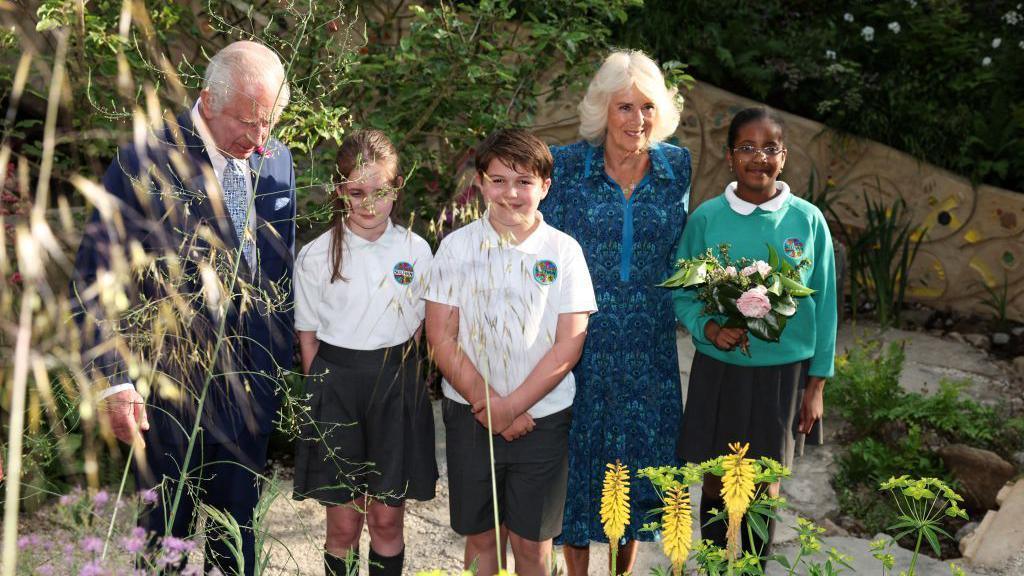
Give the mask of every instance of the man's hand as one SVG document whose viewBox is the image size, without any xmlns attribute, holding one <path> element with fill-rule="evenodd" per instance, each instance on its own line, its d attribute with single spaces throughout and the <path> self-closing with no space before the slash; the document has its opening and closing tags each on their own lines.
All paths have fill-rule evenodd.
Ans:
<svg viewBox="0 0 1024 576">
<path fill-rule="evenodd" d="M 510 442 L 524 436 L 533 430 L 535 425 L 533 418 L 527 413 L 523 413 L 516 418 L 508 428 L 501 432 L 501 435 L 505 440 Z"/>
<path fill-rule="evenodd" d="M 135 389 L 118 392 L 103 400 L 112 430 L 120 442 L 131 445 L 138 441 L 144 448 L 145 442 L 141 432 L 150 430 L 143 398 Z"/>
<path fill-rule="evenodd" d="M 704 330 L 706 339 L 710 341 L 714 346 L 724 351 L 730 351 L 738 345 L 742 346 L 747 340 L 747 332 L 746 328 L 723 328 L 716 322 L 712 320 L 707 322 Z"/>
<path fill-rule="evenodd" d="M 493 434 L 498 434 L 504 432 L 520 414 L 515 411 L 508 399 L 492 394 L 490 396 L 490 429 Z M 472 406 L 472 410 L 478 422 L 485 427 L 488 427 L 487 397 L 478 400 Z"/>
<path fill-rule="evenodd" d="M 818 377 L 809 377 L 802 399 L 798 431 L 803 434 L 809 434 L 814 424 L 823 417 L 823 388 L 825 383 L 825 379 Z"/>
</svg>

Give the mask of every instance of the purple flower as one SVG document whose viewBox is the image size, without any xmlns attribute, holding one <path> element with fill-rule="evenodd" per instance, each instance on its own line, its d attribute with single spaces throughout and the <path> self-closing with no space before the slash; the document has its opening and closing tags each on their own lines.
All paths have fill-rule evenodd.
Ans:
<svg viewBox="0 0 1024 576">
<path fill-rule="evenodd" d="M 106 490 L 101 490 L 95 494 L 92 499 L 94 506 L 98 509 L 102 508 L 109 502 L 110 498 Z"/>
<path fill-rule="evenodd" d="M 130 536 L 122 538 L 121 543 L 124 550 L 131 554 L 137 554 L 143 551 L 146 545 L 145 530 L 140 527 L 134 527 L 130 535 Z"/>
<path fill-rule="evenodd" d="M 103 576 L 107 573 L 101 565 L 97 562 L 91 562 L 84 565 L 79 572 L 79 576 Z"/>
<path fill-rule="evenodd" d="M 195 549 L 196 546 L 194 542 L 170 536 L 162 539 L 162 547 L 166 550 L 172 552 L 183 552 L 188 553 Z"/>
<path fill-rule="evenodd" d="M 197 565 L 189 565 L 181 572 L 181 576 L 203 576 L 203 571 L 201 566 Z"/>
<path fill-rule="evenodd" d="M 182 558 L 181 552 L 164 552 L 159 555 L 156 561 L 157 567 L 161 569 L 177 566 Z"/>
<path fill-rule="evenodd" d="M 35 574 L 39 576 L 54 576 L 55 572 L 54 568 L 49 564 L 45 564 L 38 566 L 35 570 Z"/>
<path fill-rule="evenodd" d="M 142 492 L 141 498 L 143 503 L 152 505 L 157 503 L 159 496 L 158 492 L 154 487 Z"/>
<path fill-rule="evenodd" d="M 98 553 L 102 551 L 103 547 L 103 540 L 94 536 L 90 536 L 83 539 L 81 543 L 81 547 L 83 551 L 94 553 Z"/>
</svg>

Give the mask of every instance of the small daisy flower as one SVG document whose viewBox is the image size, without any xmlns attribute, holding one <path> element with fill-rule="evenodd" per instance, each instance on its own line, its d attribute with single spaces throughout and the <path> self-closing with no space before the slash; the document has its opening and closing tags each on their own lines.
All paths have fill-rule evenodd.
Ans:
<svg viewBox="0 0 1024 576">
<path fill-rule="evenodd" d="M 899 34 L 901 30 L 901 26 L 898 22 L 894 21 L 888 24 L 888 29 L 895 34 Z"/>
<path fill-rule="evenodd" d="M 997 37 L 992 40 L 991 45 L 993 49 L 999 48 L 1001 46 L 1002 40 L 1001 38 Z"/>
<path fill-rule="evenodd" d="M 825 54 L 825 58 L 831 60 L 836 60 L 837 55 L 835 51 L 833 50 L 826 50 Z"/>
<path fill-rule="evenodd" d="M 861 34 L 865 41 L 869 42 L 873 41 L 875 32 L 874 28 L 870 26 L 866 26 L 861 30 Z"/>
<path fill-rule="evenodd" d="M 846 22 L 850 23 L 854 22 L 854 16 L 850 13 L 845 13 L 843 17 L 843 18 Z"/>
<path fill-rule="evenodd" d="M 987 67 L 991 65 L 992 61 L 991 57 L 987 56 L 983 58 L 981 62 L 982 66 Z"/>
</svg>

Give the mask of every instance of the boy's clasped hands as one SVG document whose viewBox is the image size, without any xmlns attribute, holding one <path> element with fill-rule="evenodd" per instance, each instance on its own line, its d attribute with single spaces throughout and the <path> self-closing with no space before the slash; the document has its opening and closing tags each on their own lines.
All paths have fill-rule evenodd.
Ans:
<svg viewBox="0 0 1024 576">
<path fill-rule="evenodd" d="M 513 398 L 499 396 L 494 390 L 489 390 L 489 397 L 480 398 L 472 404 L 472 411 L 477 421 L 485 427 L 489 427 L 493 434 L 499 434 L 507 441 L 512 441 L 522 437 L 533 430 L 535 425 L 533 418 L 525 411 L 518 408 Z M 490 427 L 488 420 L 488 402 L 490 406 Z"/>
</svg>

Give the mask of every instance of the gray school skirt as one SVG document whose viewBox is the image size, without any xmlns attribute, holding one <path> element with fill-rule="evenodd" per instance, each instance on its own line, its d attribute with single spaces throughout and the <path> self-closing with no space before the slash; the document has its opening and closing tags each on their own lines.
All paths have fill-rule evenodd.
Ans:
<svg viewBox="0 0 1024 576">
<path fill-rule="evenodd" d="M 744 367 L 722 362 L 697 351 L 691 369 L 687 398 L 677 444 L 677 454 L 685 461 L 698 463 L 729 453 L 728 443 L 750 443 L 747 458 L 770 457 L 787 466 L 792 465 L 802 399 L 806 383 L 809 360 L 776 366 Z M 808 444 L 823 444 L 823 431 L 819 420 L 804 441 Z"/>
<path fill-rule="evenodd" d="M 326 505 L 340 505 L 364 495 L 394 507 L 406 499 L 427 500 L 434 498 L 438 474 L 435 455 L 433 414 L 427 390 L 420 377 L 420 359 L 413 343 L 372 351 L 350 350 L 321 342 L 307 378 L 308 412 L 304 415 L 296 445 L 294 499 L 312 498 Z"/>
</svg>

